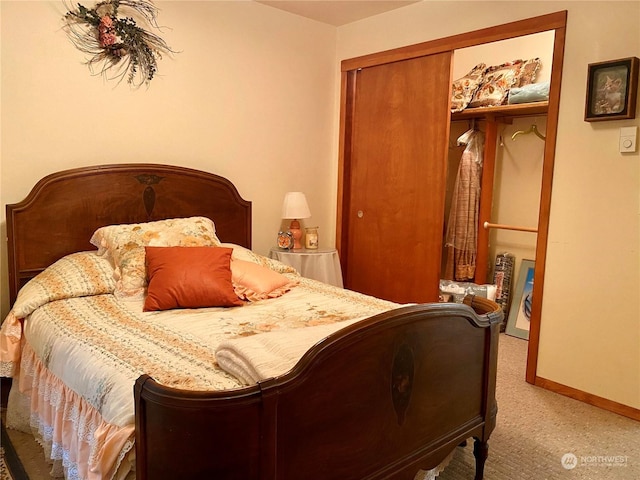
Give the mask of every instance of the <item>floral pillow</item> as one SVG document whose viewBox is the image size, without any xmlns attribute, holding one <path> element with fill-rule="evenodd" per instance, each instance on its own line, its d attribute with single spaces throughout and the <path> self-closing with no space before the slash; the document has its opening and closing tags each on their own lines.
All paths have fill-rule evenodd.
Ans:
<svg viewBox="0 0 640 480">
<path fill-rule="evenodd" d="M 89 242 L 99 248 L 99 253 L 105 255 L 112 261 L 115 268 L 114 274 L 116 281 L 115 295 L 122 299 L 142 299 L 147 285 L 144 246 L 219 246 L 220 242 L 216 235 L 214 222 L 205 217 L 189 217 L 134 224 L 111 225 L 99 228 L 93 235 Z"/>
<path fill-rule="evenodd" d="M 472 99 L 474 94 L 479 87 L 483 79 L 483 75 L 487 67 L 485 63 L 480 63 L 474 67 L 471 71 L 461 78 L 454 81 L 452 87 L 451 110 L 452 113 L 458 112 L 464 110 L 468 105 Z"/>
<path fill-rule="evenodd" d="M 506 104 L 509 91 L 512 87 L 520 87 L 529 84 L 533 82 L 540 66 L 540 60 L 538 58 L 530 60 L 516 60 L 499 65 L 490 67 L 485 71 L 481 85 L 474 94 L 468 106 L 475 107 L 496 106 Z"/>
<path fill-rule="evenodd" d="M 520 74 L 518 80 L 514 86 L 515 87 L 523 87 L 530 84 L 535 83 L 538 72 L 542 66 L 540 58 L 534 58 L 523 62 Z"/>
</svg>

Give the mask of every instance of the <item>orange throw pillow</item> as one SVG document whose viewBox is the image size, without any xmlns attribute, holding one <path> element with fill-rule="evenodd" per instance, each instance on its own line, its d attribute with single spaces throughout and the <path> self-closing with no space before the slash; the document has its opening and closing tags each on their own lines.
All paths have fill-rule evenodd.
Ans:
<svg viewBox="0 0 640 480">
<path fill-rule="evenodd" d="M 164 310 L 178 308 L 227 307 L 244 305 L 234 291 L 231 276 L 230 264 L 232 249 L 220 247 L 150 247 L 145 247 L 148 284 L 148 291 L 143 310 L 148 311 Z"/>
</svg>

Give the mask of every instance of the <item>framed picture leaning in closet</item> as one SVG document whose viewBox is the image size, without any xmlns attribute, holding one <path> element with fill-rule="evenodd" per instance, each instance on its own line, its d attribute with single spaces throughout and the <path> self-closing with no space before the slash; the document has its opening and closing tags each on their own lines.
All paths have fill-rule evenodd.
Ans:
<svg viewBox="0 0 640 480">
<path fill-rule="evenodd" d="M 587 91 L 584 120 L 589 122 L 607 120 L 631 119 L 635 118 L 638 84 L 639 60 L 636 56 L 617 60 L 588 64 Z"/>
<path fill-rule="evenodd" d="M 532 297 L 533 289 L 535 264 L 533 260 L 528 260 L 524 259 L 521 263 L 517 281 L 515 286 L 513 298 L 505 331 L 506 334 L 528 340 L 530 327 Z"/>
</svg>

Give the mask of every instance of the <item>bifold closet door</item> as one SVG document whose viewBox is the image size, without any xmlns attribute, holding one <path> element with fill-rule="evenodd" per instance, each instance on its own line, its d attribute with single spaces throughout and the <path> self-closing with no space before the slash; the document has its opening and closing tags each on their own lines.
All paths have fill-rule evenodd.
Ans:
<svg viewBox="0 0 640 480">
<path fill-rule="evenodd" d="M 349 150 L 345 152 L 345 186 L 342 217 L 346 243 L 345 260 L 345 285 L 350 289 L 398 302 L 418 302 L 437 301 L 443 234 L 446 169 L 450 113 L 449 109 L 451 52 L 447 52 L 359 69 L 355 75 L 355 86 L 349 94 L 354 97 L 349 120 L 346 124 L 345 137 Z"/>
</svg>

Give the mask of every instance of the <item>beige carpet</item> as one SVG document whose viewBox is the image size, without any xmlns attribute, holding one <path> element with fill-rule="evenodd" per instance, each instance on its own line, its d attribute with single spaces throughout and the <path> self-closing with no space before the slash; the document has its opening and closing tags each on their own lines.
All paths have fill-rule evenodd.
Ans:
<svg viewBox="0 0 640 480">
<path fill-rule="evenodd" d="M 527 342 L 501 333 L 499 351 L 497 389 L 498 412 L 497 425 L 489 441 L 489 455 L 485 468 L 485 480 L 534 480 L 557 479 L 586 480 L 640 480 L 640 423 L 635 421 L 528 384 L 524 381 L 526 364 Z M 471 441 L 469 446 L 456 452 L 454 459 L 447 469 L 439 476 L 439 480 L 473 479 L 474 466 Z M 566 455 L 568 467 L 575 455 L 574 468 L 564 468 L 561 460 Z"/>
<path fill-rule="evenodd" d="M 485 468 L 485 480 L 543 480 L 547 479 L 572 480 L 640 480 L 640 423 L 632 420 L 527 384 L 524 380 L 527 342 L 501 333 L 497 387 L 497 398 L 499 408 L 497 426 L 489 441 L 489 456 Z M 9 430 L 9 436 L 31 480 L 48 479 L 48 469 L 43 459 L 40 447 L 27 435 Z M 465 448 L 458 448 L 451 463 L 438 480 L 468 480 L 474 478 L 473 441 Z M 568 468 L 563 467 L 563 457 Z"/>
</svg>

